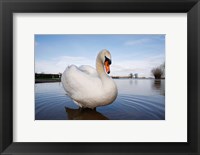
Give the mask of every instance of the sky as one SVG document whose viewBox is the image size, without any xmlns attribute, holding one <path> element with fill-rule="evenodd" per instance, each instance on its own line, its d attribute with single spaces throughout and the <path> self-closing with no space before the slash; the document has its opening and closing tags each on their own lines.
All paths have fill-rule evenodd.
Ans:
<svg viewBox="0 0 200 155">
<path fill-rule="evenodd" d="M 44 35 L 37 34 L 35 37 L 35 73 L 63 73 L 66 67 L 73 64 L 77 66 L 85 65 L 89 65 L 95 68 L 97 54 L 103 49 L 107 49 L 111 53 L 112 63 L 110 67 L 110 75 L 117 76 L 125 76 L 131 73 L 137 73 L 139 77 L 152 77 L 151 70 L 155 67 L 159 66 L 165 62 L 165 35 L 163 34 L 143 35 L 134 34 L 122 35 L 102 35 L 84 35 L 86 34 L 78 35 Z"/>
</svg>

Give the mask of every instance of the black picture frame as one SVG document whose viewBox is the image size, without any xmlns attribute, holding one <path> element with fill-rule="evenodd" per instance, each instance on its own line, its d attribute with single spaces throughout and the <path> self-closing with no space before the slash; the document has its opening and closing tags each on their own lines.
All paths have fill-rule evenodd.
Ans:
<svg viewBox="0 0 200 155">
<path fill-rule="evenodd" d="M 1 154 L 62 154 L 119 154 L 117 155 L 126 154 L 133 154 L 137 155 L 148 154 L 172 154 L 195 155 L 200 154 L 200 97 L 199 92 L 200 86 L 200 53 L 200 4 L 199 0 L 81 0 L 4 0 L 0 0 L 0 79 L 0 150 Z M 17 142 L 13 142 L 13 72 L 13 13 L 49 13 L 49 12 L 53 13 L 80 12 L 86 12 L 109 12 L 116 13 L 133 12 L 140 13 L 138 12 L 153 13 L 187 13 L 188 28 L 187 31 L 188 38 L 187 40 L 188 44 L 187 53 L 188 54 L 187 61 L 187 67 L 188 73 L 187 77 L 188 99 L 188 143 L 105 143 L 53 143 L 55 142 L 47 143 L 35 143 L 31 142 L 27 143 Z"/>
</svg>

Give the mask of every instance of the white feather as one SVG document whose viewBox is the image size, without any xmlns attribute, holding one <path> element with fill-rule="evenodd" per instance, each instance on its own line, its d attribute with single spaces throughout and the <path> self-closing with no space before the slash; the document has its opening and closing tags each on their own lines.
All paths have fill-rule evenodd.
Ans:
<svg viewBox="0 0 200 155">
<path fill-rule="evenodd" d="M 104 50 L 99 53 L 99 54 L 96 61 L 97 61 L 97 70 L 90 66 L 85 65 L 78 68 L 77 66 L 73 65 L 67 67 L 62 75 L 62 76 L 61 80 L 64 88 L 67 93 L 74 101 L 78 106 L 83 107 L 94 108 L 98 106 L 106 105 L 111 103 L 116 99 L 117 95 L 117 88 L 115 82 L 105 73 L 104 69 L 100 68 L 103 67 L 104 55 L 108 52 Z M 101 66 L 99 62 L 102 62 L 102 66 Z"/>
</svg>

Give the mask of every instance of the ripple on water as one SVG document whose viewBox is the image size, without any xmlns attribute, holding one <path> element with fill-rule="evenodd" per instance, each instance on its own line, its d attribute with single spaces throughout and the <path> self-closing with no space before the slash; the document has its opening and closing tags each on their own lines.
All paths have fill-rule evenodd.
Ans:
<svg viewBox="0 0 200 155">
<path fill-rule="evenodd" d="M 113 120 L 165 120 L 165 96 L 163 95 L 164 87 L 163 81 L 159 82 L 162 84 L 158 87 L 153 85 L 156 83 L 152 80 L 141 81 L 143 80 L 129 82 L 129 80 L 115 80 L 118 87 L 119 91 L 117 98 L 112 104 L 106 106 L 98 107 L 95 112 L 87 112 L 87 119 L 102 118 Z M 73 119 L 73 115 L 77 117 L 74 119 L 81 118 L 85 118 L 86 113 L 75 109 L 78 109 L 78 106 L 74 104 L 70 97 L 66 94 L 61 84 L 57 83 L 44 83 L 40 84 L 36 84 L 35 91 L 35 120 L 56 120 L 69 119 L 69 115 L 68 112 L 70 111 L 70 119 Z M 71 109 L 73 110 L 65 110 L 67 109 Z"/>
<path fill-rule="evenodd" d="M 110 119 L 122 119 L 122 118 L 127 120 L 144 119 L 148 120 L 150 119 L 154 119 L 156 120 L 161 119 L 165 119 L 165 113 L 164 108 L 165 110 L 164 103 L 164 97 L 162 96 L 156 97 L 158 96 L 150 96 L 126 95 L 122 94 L 124 95 L 118 95 L 117 100 L 116 98 L 115 102 L 110 105 L 102 107 L 99 108 L 98 111 L 103 113 L 104 114 Z M 161 105 L 160 102 L 163 102 Z M 120 114 L 120 118 L 119 116 Z"/>
</svg>

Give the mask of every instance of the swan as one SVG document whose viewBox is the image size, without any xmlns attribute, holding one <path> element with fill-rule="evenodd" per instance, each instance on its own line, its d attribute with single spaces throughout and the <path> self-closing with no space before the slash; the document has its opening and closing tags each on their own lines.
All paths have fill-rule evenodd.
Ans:
<svg viewBox="0 0 200 155">
<path fill-rule="evenodd" d="M 73 100 L 75 104 L 82 108 L 89 108 L 93 109 L 99 106 L 102 106 L 110 104 L 116 99 L 118 92 L 117 87 L 113 79 L 109 76 L 108 75 L 110 72 L 111 59 L 111 55 L 109 51 L 105 49 L 98 53 L 96 60 L 96 69 L 92 67 L 87 65 L 83 65 L 79 67 L 72 65 L 68 66 L 63 73 L 61 79 L 61 81 L 65 91 L 66 91 L 68 96 Z"/>
</svg>

